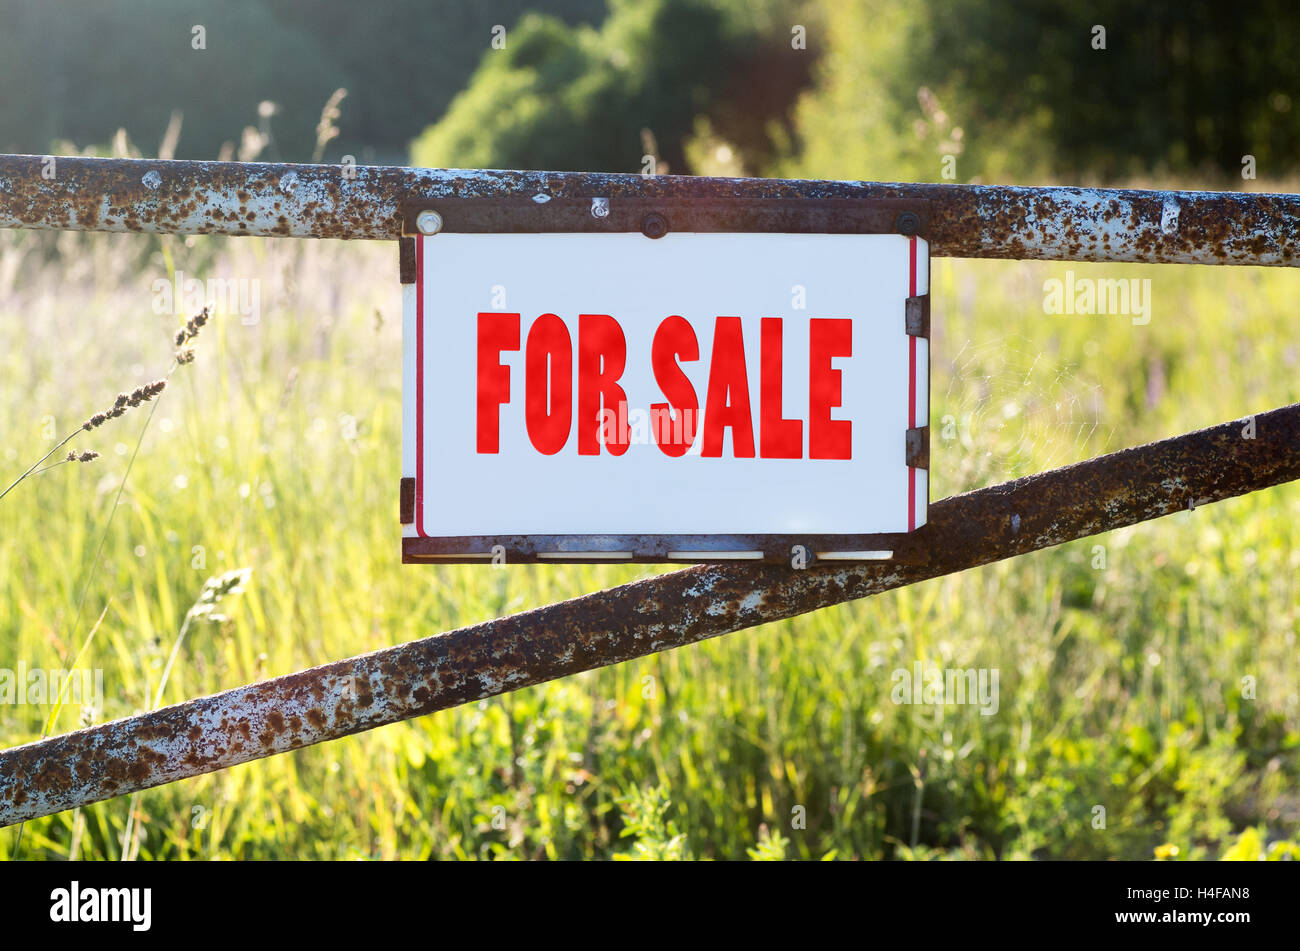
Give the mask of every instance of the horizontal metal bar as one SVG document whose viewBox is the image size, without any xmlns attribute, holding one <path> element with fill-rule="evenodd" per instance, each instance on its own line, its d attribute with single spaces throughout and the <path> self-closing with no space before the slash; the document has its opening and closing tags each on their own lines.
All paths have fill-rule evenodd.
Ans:
<svg viewBox="0 0 1300 951">
<path fill-rule="evenodd" d="M 1240 420 L 947 499 L 930 508 L 931 561 L 926 565 L 870 564 L 807 568 L 754 564 L 697 566 L 79 731 L 0 751 L 0 826 L 179 780 L 569 675 L 785 618 L 1300 478 L 1300 403 L 1255 416 L 1253 438 L 1248 438 Z"/>
<path fill-rule="evenodd" d="M 476 198 L 608 199 L 612 209 L 620 199 L 723 200 L 747 199 L 929 201 L 928 233 L 935 256 L 1289 266 L 1300 264 L 1300 195 L 940 184 L 902 184 L 587 173 L 176 161 L 1 155 L 0 160 L 0 227 L 150 233 L 252 235 L 361 239 L 397 239 L 402 233 L 404 203 Z M 487 202 L 482 215 L 494 214 Z"/>
</svg>

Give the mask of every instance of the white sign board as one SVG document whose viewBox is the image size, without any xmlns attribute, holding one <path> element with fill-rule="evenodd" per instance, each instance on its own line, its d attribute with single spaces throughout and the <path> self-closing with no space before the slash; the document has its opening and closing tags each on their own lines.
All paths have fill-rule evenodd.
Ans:
<svg viewBox="0 0 1300 951">
<path fill-rule="evenodd" d="M 763 546 L 734 540 L 755 536 L 837 537 L 839 550 L 818 550 L 819 558 L 882 558 L 890 551 L 845 549 L 842 537 L 908 533 L 925 524 L 929 471 L 906 463 L 905 434 L 928 421 L 928 339 L 906 332 L 905 300 L 928 294 L 928 248 L 924 239 L 888 234 L 671 233 L 656 240 L 629 233 L 444 233 L 416 236 L 416 283 L 404 285 L 404 476 L 414 480 L 413 519 L 404 528 L 407 552 L 451 561 L 519 548 L 521 537 L 564 537 L 564 541 L 523 546 L 540 558 L 678 560 L 762 557 Z M 629 536 L 682 536 L 684 548 L 638 546 Z M 732 539 L 716 546 L 699 535 Z"/>
</svg>

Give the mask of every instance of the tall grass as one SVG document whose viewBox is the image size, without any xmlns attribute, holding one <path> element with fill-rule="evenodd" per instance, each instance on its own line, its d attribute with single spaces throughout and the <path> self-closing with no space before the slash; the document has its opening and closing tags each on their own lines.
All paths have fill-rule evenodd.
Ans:
<svg viewBox="0 0 1300 951">
<path fill-rule="evenodd" d="M 1075 857 L 1219 856 L 1244 835 L 1266 845 L 1300 833 L 1300 662 L 1296 650 L 1300 488 L 1286 486 L 783 622 L 142 793 L 129 846 L 142 858 L 563 858 L 682 854 L 706 858 Z M 189 276 L 260 279 L 261 322 L 217 314 L 196 362 L 175 380 L 147 433 L 88 592 L 87 616 L 108 608 L 85 662 L 106 672 L 103 710 L 62 709 L 55 731 L 128 715 L 151 706 L 178 634 L 209 576 L 254 569 L 228 620 L 190 624 L 161 696 L 167 704 L 620 583 L 647 573 L 632 566 L 401 566 L 395 517 L 400 441 L 400 308 L 394 246 L 287 240 L 0 234 L 0 466 L 14 475 L 119 389 L 140 384 L 169 357 L 178 315 L 152 312 L 150 282 L 180 268 Z M 1155 311 L 1147 327 L 1120 317 L 1045 316 L 1041 284 L 1067 265 L 938 260 L 934 264 L 933 498 L 1300 400 L 1300 361 L 1291 314 L 1300 275 L 1288 270 L 1072 265 L 1078 276 L 1151 278 Z M 102 458 L 40 475 L 0 505 L 0 667 L 56 668 L 81 645 L 70 641 L 77 597 L 137 433 L 131 416 L 83 441 Z M 77 837 L 71 813 L 29 822 L 17 857 L 13 830 L 0 830 L 0 857 L 119 859 L 125 844 L 127 798 L 85 807 Z M 894 705 L 891 672 L 923 664 L 1000 670 L 1000 709 Z M 0 745 L 39 737 L 49 707 L 0 705 Z"/>
</svg>

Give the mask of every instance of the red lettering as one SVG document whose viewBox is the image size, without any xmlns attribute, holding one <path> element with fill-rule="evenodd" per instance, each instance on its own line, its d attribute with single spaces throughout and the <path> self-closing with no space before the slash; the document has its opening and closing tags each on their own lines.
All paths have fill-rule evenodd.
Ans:
<svg viewBox="0 0 1300 951">
<path fill-rule="evenodd" d="M 552 455 L 560 451 L 566 444 L 571 427 L 573 407 L 572 398 L 572 345 L 570 335 L 564 321 L 554 314 L 542 314 L 530 327 L 526 347 L 526 382 L 525 413 L 528 435 L 534 447 L 543 454 Z"/>
<path fill-rule="evenodd" d="M 699 400 L 694 388 L 677 361 L 694 361 L 699 359 L 698 339 L 690 323 L 679 315 L 668 316 L 659 326 L 653 339 L 651 358 L 656 383 L 669 402 L 651 404 L 651 431 L 660 449 L 670 457 L 682 457 L 694 442 Z"/>
<path fill-rule="evenodd" d="M 832 368 L 831 357 L 847 357 L 852 355 L 852 320 L 815 318 L 810 320 L 809 456 L 814 459 L 851 459 L 852 425 L 851 420 L 835 420 L 830 417 L 831 409 L 842 405 L 841 371 Z"/>
<path fill-rule="evenodd" d="M 761 377 L 760 434 L 761 458 L 802 458 L 802 420 L 782 418 L 783 383 L 782 349 L 783 337 L 782 320 L 778 318 L 762 318 L 761 323 Z"/>
<path fill-rule="evenodd" d="M 477 323 L 477 452 L 481 454 L 495 454 L 499 452 L 500 405 L 510 402 L 510 368 L 499 363 L 499 356 L 502 351 L 517 351 L 520 345 L 520 315 L 516 313 L 497 313 L 479 312 Z"/>
<path fill-rule="evenodd" d="M 707 457 L 721 457 L 724 429 L 731 426 L 734 455 L 738 458 L 755 456 L 754 441 L 741 319 L 733 316 L 718 316 L 715 324 L 701 454 Z"/>
<path fill-rule="evenodd" d="M 579 455 L 598 455 L 600 451 L 599 431 L 606 432 L 605 445 L 610 454 L 621 455 L 626 452 L 629 442 L 625 391 L 618 383 L 626 365 L 626 340 L 620 325 L 609 315 L 581 314 L 579 318 L 578 389 L 577 409 L 578 427 L 577 441 Z M 606 412 L 614 414 L 617 421 L 613 426 L 606 426 L 602 414 L 602 404 Z"/>
</svg>

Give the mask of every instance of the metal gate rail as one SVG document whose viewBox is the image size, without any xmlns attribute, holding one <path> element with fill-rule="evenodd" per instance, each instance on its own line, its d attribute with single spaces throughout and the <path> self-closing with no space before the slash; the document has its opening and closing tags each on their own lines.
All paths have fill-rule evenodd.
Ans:
<svg viewBox="0 0 1300 951">
<path fill-rule="evenodd" d="M 244 235 L 356 239 L 396 239 L 402 235 L 401 204 L 447 197 L 645 198 L 732 199 L 905 199 L 931 202 L 930 239 L 934 256 L 1284 266 L 1300 265 L 1300 195 L 942 184 L 908 184 L 514 171 L 480 171 L 371 167 L 0 155 L 0 227 L 57 230 Z"/>
<path fill-rule="evenodd" d="M 932 505 L 926 531 L 933 556 L 920 567 L 874 564 L 796 569 L 773 565 L 701 566 L 689 568 L 0 752 L 0 826 L 13 823 L 303 747 L 599 667 L 613 664 L 1207 504 L 1300 478 L 1300 403 L 1254 416 L 1255 437 L 1246 438 L 1242 419 L 947 499 Z"/>
</svg>

